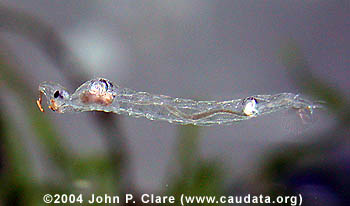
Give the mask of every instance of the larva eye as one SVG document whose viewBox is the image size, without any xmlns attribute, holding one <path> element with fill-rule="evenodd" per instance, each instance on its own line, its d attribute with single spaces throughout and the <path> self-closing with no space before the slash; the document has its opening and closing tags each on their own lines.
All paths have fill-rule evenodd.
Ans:
<svg viewBox="0 0 350 206">
<path fill-rule="evenodd" d="M 56 100 L 58 97 L 62 99 L 66 99 L 69 94 L 64 90 L 56 90 L 53 96 Z"/>
<path fill-rule="evenodd" d="M 54 98 L 58 98 L 60 96 L 60 92 L 57 90 L 54 94 Z"/>
</svg>

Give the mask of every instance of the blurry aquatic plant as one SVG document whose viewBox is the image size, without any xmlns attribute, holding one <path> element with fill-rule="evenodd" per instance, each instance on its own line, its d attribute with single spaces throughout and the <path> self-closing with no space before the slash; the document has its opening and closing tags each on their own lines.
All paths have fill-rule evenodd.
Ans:
<svg viewBox="0 0 350 206">
<path fill-rule="evenodd" d="M 294 41 L 290 41 L 281 49 L 280 56 L 283 65 L 288 69 L 286 70 L 290 77 L 294 82 L 296 87 L 300 88 L 304 92 L 309 94 L 316 99 L 324 100 L 327 104 L 328 108 L 337 115 L 339 120 L 345 123 L 349 122 L 349 101 L 343 93 L 333 85 L 329 84 L 317 77 L 313 74 L 309 64 L 305 58 L 302 52 Z"/>
<path fill-rule="evenodd" d="M 310 67 L 296 43 L 292 41 L 287 44 L 281 51 L 281 59 L 292 79 L 299 88 L 318 99 L 322 99 L 327 102 L 332 115 L 337 119 L 336 125 L 325 132 L 321 134 L 315 134 L 303 137 L 311 140 L 304 143 L 299 143 L 278 145 L 274 148 L 269 148 L 262 160 L 261 169 L 257 178 L 265 185 L 263 187 L 273 195 L 293 195 L 301 193 L 304 200 L 303 205 L 346 205 L 349 200 L 349 193 L 347 189 L 350 185 L 350 181 L 348 175 L 344 175 L 349 171 L 350 160 L 348 151 L 349 123 L 350 112 L 349 108 L 350 102 L 340 90 L 317 78 L 312 73 Z"/>
</svg>

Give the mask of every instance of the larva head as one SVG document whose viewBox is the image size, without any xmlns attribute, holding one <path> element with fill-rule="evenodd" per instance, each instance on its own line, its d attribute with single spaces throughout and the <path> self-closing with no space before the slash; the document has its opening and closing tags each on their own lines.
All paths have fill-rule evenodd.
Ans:
<svg viewBox="0 0 350 206">
<path fill-rule="evenodd" d="M 70 96 L 68 91 L 63 87 L 60 85 L 56 83 L 50 82 L 42 82 L 39 86 L 39 93 L 40 91 L 39 97 L 37 101 L 37 104 L 39 108 L 43 113 L 45 111 L 44 110 L 41 104 L 42 100 L 42 96 L 43 94 L 46 96 L 49 107 L 51 110 L 56 111 L 63 114 L 65 105 L 70 99 Z"/>
</svg>

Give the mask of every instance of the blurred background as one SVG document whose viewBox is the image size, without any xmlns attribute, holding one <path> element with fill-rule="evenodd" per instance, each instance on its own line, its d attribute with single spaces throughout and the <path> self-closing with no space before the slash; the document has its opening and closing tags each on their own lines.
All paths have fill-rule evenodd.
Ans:
<svg viewBox="0 0 350 206">
<path fill-rule="evenodd" d="M 0 170 L 0 205 L 45 205 L 41 199 L 45 193 L 106 194 L 116 195 L 152 193 L 166 195 L 234 195 L 261 194 L 274 196 L 302 194 L 304 205 L 350 205 L 350 165 L 349 116 L 350 3 L 346 0 L 256 1 L 153 0 L 149 1 L 86 1 L 0 0 Z M 38 93 L 37 89 L 40 82 L 50 80 L 65 86 L 72 92 L 82 83 L 94 77 L 104 77 L 131 89 L 170 96 L 203 100 L 227 100 L 259 94 L 271 94 L 283 92 L 300 93 L 312 99 L 327 101 L 328 110 L 316 111 L 314 124 L 302 125 L 294 113 L 284 112 L 260 117 L 228 126 L 201 127 L 176 125 L 164 122 L 97 112 L 69 114 L 41 113 L 35 103 Z"/>
</svg>

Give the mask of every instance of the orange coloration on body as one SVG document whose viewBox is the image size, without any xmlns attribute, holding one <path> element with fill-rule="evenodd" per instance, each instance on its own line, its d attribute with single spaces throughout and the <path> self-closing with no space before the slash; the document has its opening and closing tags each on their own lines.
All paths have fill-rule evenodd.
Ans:
<svg viewBox="0 0 350 206">
<path fill-rule="evenodd" d="M 58 111 L 59 108 L 58 108 L 56 103 L 54 99 L 51 99 L 51 101 L 50 99 L 51 105 L 48 106 L 51 110 L 56 111 Z"/>
<path fill-rule="evenodd" d="M 37 106 L 38 106 L 40 111 L 43 112 L 45 112 L 42 106 L 42 94 L 44 93 L 40 92 L 38 100 L 36 102 Z M 50 102 L 52 104 L 47 107 L 54 111 L 57 111 L 58 109 L 57 105 L 54 99 L 51 99 Z"/>
<path fill-rule="evenodd" d="M 107 88 L 108 86 L 105 79 L 100 79 L 100 82 L 102 82 L 107 85 L 105 87 L 100 84 L 96 85 L 91 87 L 89 91 L 86 91 L 81 94 L 80 99 L 82 103 L 87 104 L 98 104 L 103 106 L 107 106 L 111 104 L 113 102 L 114 96 L 112 93 L 107 92 Z"/>
<path fill-rule="evenodd" d="M 37 101 L 36 102 L 36 103 L 39 108 L 41 112 L 44 112 L 44 110 L 41 104 L 42 102 L 42 94 L 44 93 L 40 92 L 39 95 L 39 97 Z"/>
<path fill-rule="evenodd" d="M 80 96 L 81 102 L 85 104 L 92 104 L 94 103 L 99 104 L 103 106 L 107 106 L 111 104 L 113 101 L 114 97 L 112 94 L 105 92 L 98 92 L 90 90 L 90 91 L 85 92 Z"/>
<path fill-rule="evenodd" d="M 42 113 L 43 111 L 44 113 L 44 110 L 41 104 L 41 99 L 40 99 L 36 101 L 37 105 Z"/>
<path fill-rule="evenodd" d="M 38 106 L 40 111 L 43 112 L 45 112 L 42 106 L 42 96 L 43 92 L 40 92 L 38 100 L 36 102 L 37 106 Z M 54 99 L 51 99 L 50 102 L 52 104 L 47 107 L 54 111 L 58 111 L 59 108 L 58 107 Z"/>
</svg>

